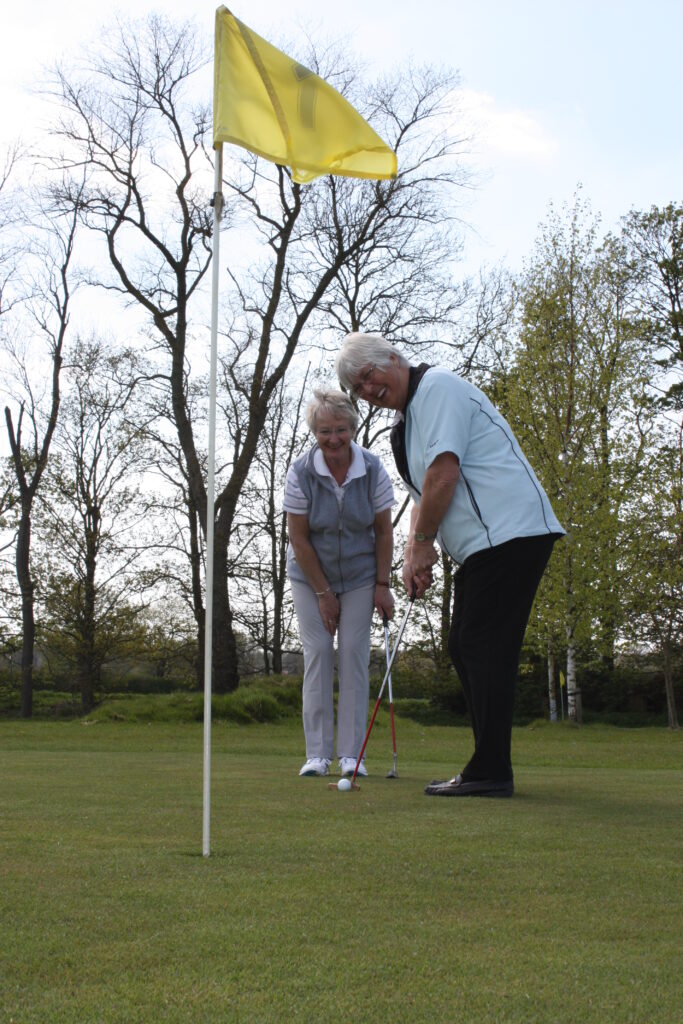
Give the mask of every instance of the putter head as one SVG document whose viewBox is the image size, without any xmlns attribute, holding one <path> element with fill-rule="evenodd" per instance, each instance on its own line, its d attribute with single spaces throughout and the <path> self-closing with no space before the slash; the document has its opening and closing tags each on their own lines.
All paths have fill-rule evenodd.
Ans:
<svg viewBox="0 0 683 1024">
<path fill-rule="evenodd" d="M 398 774 L 396 770 L 392 769 L 387 772 L 385 777 L 388 778 L 398 778 Z"/>
</svg>

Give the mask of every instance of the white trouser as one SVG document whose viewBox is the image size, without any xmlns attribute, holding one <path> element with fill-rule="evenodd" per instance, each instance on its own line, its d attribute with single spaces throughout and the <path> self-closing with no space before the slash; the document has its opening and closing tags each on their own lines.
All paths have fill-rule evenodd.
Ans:
<svg viewBox="0 0 683 1024">
<path fill-rule="evenodd" d="M 374 603 L 374 584 L 337 595 L 340 607 L 337 642 L 339 690 L 337 732 L 337 757 L 358 757 L 364 739 L 368 716 L 370 632 Z M 303 720 L 307 758 L 321 757 L 332 760 L 334 753 L 334 712 L 333 691 L 334 669 L 334 639 L 323 626 L 317 598 L 308 583 L 291 581 L 294 607 L 298 620 L 304 660 L 303 697 Z"/>
</svg>

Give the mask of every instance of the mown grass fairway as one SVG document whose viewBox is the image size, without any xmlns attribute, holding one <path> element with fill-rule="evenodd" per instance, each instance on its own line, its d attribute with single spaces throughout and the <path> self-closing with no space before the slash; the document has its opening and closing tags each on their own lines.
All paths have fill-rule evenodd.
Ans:
<svg viewBox="0 0 683 1024">
<path fill-rule="evenodd" d="M 2 882 L 0 890 L 0 1021 L 4 1024 L 186 1024 L 268 1024 L 272 1022 L 446 1022 L 450 1024 L 678 1022 L 681 1009 L 681 824 L 683 817 L 683 736 L 663 730 L 538 725 L 514 731 L 517 795 L 511 800 L 454 800 L 423 797 L 424 782 L 462 765 L 470 750 L 469 730 L 398 722 L 399 780 L 383 778 L 392 763 L 388 717 L 382 711 L 369 742 L 369 778 L 358 793 L 329 792 L 326 779 L 298 779 L 303 737 L 296 718 L 273 725 L 213 725 L 212 857 L 201 857 L 202 725 L 0 721 L 0 829 Z"/>
</svg>

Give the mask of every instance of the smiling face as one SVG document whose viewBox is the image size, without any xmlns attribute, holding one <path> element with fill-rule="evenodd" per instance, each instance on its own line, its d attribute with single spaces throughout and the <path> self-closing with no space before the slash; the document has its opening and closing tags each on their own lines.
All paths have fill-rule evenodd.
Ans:
<svg viewBox="0 0 683 1024">
<path fill-rule="evenodd" d="M 389 357 L 390 363 L 385 369 L 371 364 L 363 368 L 356 381 L 353 390 L 356 395 L 375 406 L 403 411 L 407 400 L 409 379 L 409 367 L 400 365 L 396 356 L 392 354 Z"/>
<path fill-rule="evenodd" d="M 353 434 L 349 421 L 346 417 L 339 418 L 328 412 L 320 411 L 317 416 L 316 428 L 313 434 L 327 462 L 342 462 L 350 458 L 350 447 Z"/>
</svg>

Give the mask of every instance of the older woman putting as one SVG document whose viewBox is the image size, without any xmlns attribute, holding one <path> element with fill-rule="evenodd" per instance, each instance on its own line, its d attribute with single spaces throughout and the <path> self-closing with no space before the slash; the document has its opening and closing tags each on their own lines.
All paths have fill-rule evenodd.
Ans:
<svg viewBox="0 0 683 1024">
<path fill-rule="evenodd" d="M 392 484 L 378 457 L 353 442 L 359 418 L 348 396 L 336 389 L 316 389 L 305 414 L 316 443 L 291 465 L 287 475 L 284 502 L 290 540 L 287 565 L 304 654 L 303 719 L 307 758 L 299 773 L 303 776 L 327 776 L 334 751 L 334 640 L 337 636 L 339 693 L 337 731 L 337 754 L 342 775 L 352 775 L 365 733 L 368 713 L 370 632 L 373 606 L 380 616 L 393 617 L 394 602 L 389 586 L 393 547 L 391 512 L 394 501 Z M 365 765 L 360 765 L 358 774 L 367 775 Z"/>
<path fill-rule="evenodd" d="M 402 573 L 405 588 L 421 597 L 432 581 L 432 567 L 437 560 L 434 541 L 457 563 L 449 652 L 467 699 L 474 736 L 474 753 L 463 770 L 447 780 L 429 783 L 424 792 L 431 796 L 512 797 L 514 786 L 511 753 L 511 733 L 519 657 L 534 597 L 556 540 L 564 533 L 547 496 L 506 420 L 483 392 L 444 366 L 413 365 L 381 335 L 354 333 L 346 336 L 336 362 L 340 382 L 373 405 L 396 411 L 391 437 L 396 466 L 414 501 Z"/>
</svg>

